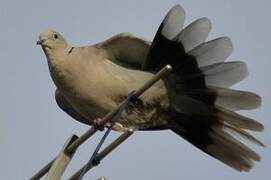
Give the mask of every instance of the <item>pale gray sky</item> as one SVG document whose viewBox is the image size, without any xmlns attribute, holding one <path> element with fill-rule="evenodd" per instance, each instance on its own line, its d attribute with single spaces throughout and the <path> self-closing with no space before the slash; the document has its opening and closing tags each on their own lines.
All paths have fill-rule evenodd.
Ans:
<svg viewBox="0 0 271 180">
<path fill-rule="evenodd" d="M 185 8 L 187 16 L 187 23 L 204 15 L 212 20 L 213 28 L 210 38 L 226 35 L 232 38 L 235 50 L 230 59 L 237 60 L 244 60 L 248 65 L 251 75 L 235 88 L 250 90 L 260 94 L 263 98 L 263 107 L 252 112 L 243 112 L 265 124 L 266 129 L 264 133 L 256 133 L 257 136 L 269 146 L 265 149 L 254 147 L 262 155 L 262 161 L 256 164 L 253 170 L 248 173 L 239 173 L 226 166 L 203 153 L 169 131 L 159 132 L 139 132 L 135 134 L 102 162 L 100 166 L 87 174 L 84 179 L 94 179 L 102 175 L 106 176 L 108 180 L 121 180 L 154 179 L 158 180 L 171 179 L 221 179 L 244 180 L 267 179 L 271 177 L 270 122 L 271 93 L 270 69 L 271 65 L 270 54 L 270 33 L 271 1 L 267 0 L 250 1 L 244 0 L 207 0 L 203 1 L 189 0 L 138 0 L 134 1 L 122 0 L 108 1 L 104 0 L 78 1 L 38 1 L 34 0 L 26 1 L 2 0 L 0 4 L 0 80 L 1 84 L 0 103 L 0 179 L 15 180 L 28 178 L 58 153 L 66 139 L 74 133 L 79 135 L 86 130 L 86 126 L 73 120 L 56 106 L 54 99 L 54 86 L 49 76 L 46 60 L 41 48 L 35 45 L 39 32 L 49 28 L 62 32 L 69 43 L 75 46 L 90 44 L 104 40 L 114 34 L 125 31 L 130 32 L 145 38 L 151 40 L 166 12 L 175 4 L 180 4 Z M 63 179 L 65 179 L 86 162 L 90 155 L 101 133 L 97 133 L 93 139 L 82 146 L 76 154 L 65 174 Z"/>
</svg>

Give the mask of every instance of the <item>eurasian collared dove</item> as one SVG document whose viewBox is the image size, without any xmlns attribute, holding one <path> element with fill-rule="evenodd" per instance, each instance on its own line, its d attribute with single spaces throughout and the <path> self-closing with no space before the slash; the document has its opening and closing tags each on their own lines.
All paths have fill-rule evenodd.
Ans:
<svg viewBox="0 0 271 180">
<path fill-rule="evenodd" d="M 229 56 L 233 49 L 231 41 L 227 36 L 206 42 L 205 41 L 211 29 L 211 22 L 206 18 L 198 19 L 183 29 L 185 13 L 182 7 L 177 5 L 169 11 L 159 28 L 152 43 L 126 33 L 121 33 L 103 42 L 91 46 L 77 47 L 71 47 L 64 39 L 60 33 L 53 31 L 45 31 L 40 34 L 38 43 L 42 46 L 47 58 L 51 76 L 57 88 L 55 95 L 58 106 L 75 119 L 85 124 L 92 125 L 94 119 L 102 117 L 118 105 L 130 91 L 137 89 L 154 75 L 159 69 L 169 63 L 173 68 L 172 72 L 153 86 L 136 101 L 127 110 L 115 128 L 115 130 L 124 131 L 131 128 L 135 130 L 161 130 L 170 129 L 203 151 L 239 171 L 248 171 L 252 166 L 254 161 L 260 161 L 259 155 L 233 136 L 238 135 L 261 146 L 265 145 L 244 130 L 260 131 L 264 129 L 261 123 L 237 113 L 234 111 L 255 109 L 261 105 L 261 98 L 254 93 L 234 90 L 227 88 L 247 77 L 247 68 L 244 62 L 224 62 Z"/>
</svg>

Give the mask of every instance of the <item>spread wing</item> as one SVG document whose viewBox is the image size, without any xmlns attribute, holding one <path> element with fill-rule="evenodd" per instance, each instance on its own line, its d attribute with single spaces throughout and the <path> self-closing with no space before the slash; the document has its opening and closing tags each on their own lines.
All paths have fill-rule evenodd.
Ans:
<svg viewBox="0 0 271 180">
<path fill-rule="evenodd" d="M 95 45 L 105 50 L 109 60 L 113 61 L 114 63 L 118 64 L 127 68 L 136 69 L 141 69 L 145 61 L 146 61 L 151 42 L 146 41 L 140 38 L 136 37 L 129 33 L 121 33 L 114 36 L 107 40 Z"/>
</svg>

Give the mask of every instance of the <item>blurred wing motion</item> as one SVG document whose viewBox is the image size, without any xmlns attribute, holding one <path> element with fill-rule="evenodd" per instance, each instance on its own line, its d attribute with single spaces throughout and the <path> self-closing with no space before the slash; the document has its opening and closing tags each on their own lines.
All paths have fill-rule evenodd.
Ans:
<svg viewBox="0 0 271 180">
<path fill-rule="evenodd" d="M 163 79 L 168 92 L 170 107 L 167 113 L 172 120 L 169 126 L 170 129 L 203 151 L 233 168 L 239 171 L 248 171 L 253 165 L 253 161 L 260 161 L 259 155 L 249 148 L 234 136 L 237 135 L 261 146 L 265 145 L 244 130 L 259 131 L 263 131 L 263 125 L 252 119 L 243 116 L 233 111 L 254 109 L 260 106 L 261 102 L 261 98 L 256 94 L 249 92 L 233 90 L 227 88 L 242 80 L 247 76 L 247 68 L 245 63 L 237 61 L 225 62 L 232 52 L 233 48 L 231 41 L 228 37 L 223 37 L 205 42 L 211 29 L 211 22 L 206 18 L 202 18 L 195 21 L 183 29 L 185 13 L 182 7 L 177 5 L 169 11 L 159 28 L 151 45 L 145 41 L 127 34 L 120 34 L 99 45 L 112 55 L 111 60 L 126 67 L 152 72 L 156 72 L 168 63 L 173 67 L 173 73 Z"/>
</svg>

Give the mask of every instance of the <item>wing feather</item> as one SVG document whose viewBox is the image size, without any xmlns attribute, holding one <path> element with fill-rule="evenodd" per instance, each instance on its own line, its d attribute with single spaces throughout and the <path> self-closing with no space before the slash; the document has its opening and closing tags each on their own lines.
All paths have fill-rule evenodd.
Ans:
<svg viewBox="0 0 271 180">
<path fill-rule="evenodd" d="M 114 36 L 107 40 L 96 45 L 98 47 L 103 49 L 106 53 L 108 57 L 107 58 L 115 63 L 128 68 L 137 69 L 141 69 L 143 63 L 146 61 L 148 52 L 150 47 L 150 42 L 144 40 L 133 35 L 129 33 L 121 33 Z"/>
</svg>

